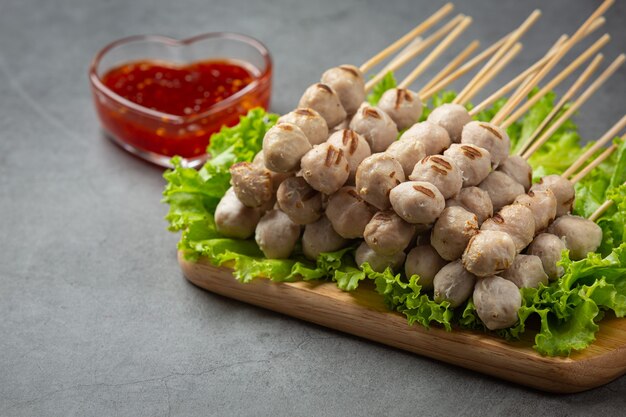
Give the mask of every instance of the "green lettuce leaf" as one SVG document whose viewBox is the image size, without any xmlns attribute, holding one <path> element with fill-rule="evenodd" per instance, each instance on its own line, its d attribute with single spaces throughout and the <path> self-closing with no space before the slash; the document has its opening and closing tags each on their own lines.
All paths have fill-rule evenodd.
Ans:
<svg viewBox="0 0 626 417">
<path fill-rule="evenodd" d="M 376 106 L 384 93 L 388 90 L 397 87 L 397 82 L 394 76 L 393 72 L 387 72 L 381 80 L 372 88 L 372 92 L 367 96 L 367 100 L 370 105 Z"/>
<path fill-rule="evenodd" d="M 251 161 L 261 148 L 263 137 L 268 129 L 275 124 L 278 115 L 266 113 L 262 108 L 251 109 L 247 115 L 240 118 L 240 123 L 233 127 L 223 127 L 220 132 L 212 135 L 210 144 L 206 151 L 212 156 L 199 171 L 192 168 L 183 167 L 180 157 L 172 158 L 173 170 L 168 170 L 164 173 L 164 177 L 167 182 L 163 195 L 162 202 L 170 205 L 166 219 L 169 223 L 169 230 L 174 231 L 185 229 L 193 223 L 199 221 L 206 220 L 214 210 L 217 204 L 230 185 L 230 177 L 229 168 L 234 163 L 244 161 Z"/>
<path fill-rule="evenodd" d="M 374 271 L 367 262 L 361 266 L 364 273 L 367 278 L 374 281 L 376 287 L 376 291 L 384 297 L 384 301 L 388 308 L 401 312 L 406 316 L 410 325 L 419 324 L 427 328 L 433 323 L 444 326 L 446 330 L 451 331 L 453 312 L 448 302 L 437 303 L 430 298 L 428 294 L 422 292 L 422 288 L 419 284 L 419 276 L 414 275 L 407 280 L 403 279 L 402 274 L 394 274 L 389 267 L 382 273 Z"/>
<path fill-rule="evenodd" d="M 603 258 L 598 253 L 591 253 L 585 259 L 578 261 L 571 261 L 566 250 L 563 254 L 561 264 L 565 269 L 563 277 L 547 286 L 542 284 L 537 288 L 525 288 L 521 290 L 523 302 L 518 314 L 520 319 L 517 324 L 506 332 L 512 337 L 519 337 L 526 329 L 526 322 L 534 313 L 538 316 L 541 324 L 539 332 L 535 335 L 535 349 L 545 355 L 569 355 L 571 351 L 584 349 L 595 340 L 595 334 L 599 329 L 597 322 L 606 310 L 612 310 L 618 318 L 626 315 L 626 243 L 612 251 L 610 255 Z M 471 328 L 479 327 L 468 304 L 460 322 Z"/>
</svg>

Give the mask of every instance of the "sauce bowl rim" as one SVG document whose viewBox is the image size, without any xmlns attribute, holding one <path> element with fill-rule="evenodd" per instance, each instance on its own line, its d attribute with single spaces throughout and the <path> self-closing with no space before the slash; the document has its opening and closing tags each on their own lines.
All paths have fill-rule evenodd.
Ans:
<svg viewBox="0 0 626 417">
<path fill-rule="evenodd" d="M 228 108 L 245 96 L 254 91 L 271 75 L 272 67 L 272 60 L 268 49 L 262 42 L 247 35 L 235 32 L 210 32 L 183 39 L 178 39 L 161 35 L 135 35 L 119 39 L 108 44 L 99 51 L 92 60 L 89 69 L 89 79 L 93 87 L 108 98 L 134 111 L 161 121 L 176 124 L 183 124 L 192 123 L 224 110 Z M 265 62 L 265 67 L 255 79 L 245 87 L 234 94 L 219 102 L 214 104 L 204 112 L 187 116 L 171 114 L 148 108 L 125 98 L 116 93 L 105 85 L 98 74 L 98 67 L 103 57 L 113 49 L 122 45 L 134 42 L 145 41 L 159 43 L 175 47 L 183 47 L 204 40 L 221 38 L 243 42 L 255 48 Z"/>
</svg>

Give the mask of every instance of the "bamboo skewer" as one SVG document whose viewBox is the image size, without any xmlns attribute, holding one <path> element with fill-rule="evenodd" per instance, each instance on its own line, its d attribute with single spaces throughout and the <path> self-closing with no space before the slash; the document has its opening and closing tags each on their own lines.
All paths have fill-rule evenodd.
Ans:
<svg viewBox="0 0 626 417">
<path fill-rule="evenodd" d="M 466 101 L 466 95 L 479 83 L 480 79 L 486 75 L 506 53 L 526 32 L 538 19 L 541 15 L 540 10 L 534 10 L 528 17 L 511 35 L 491 58 L 478 72 L 459 94 L 453 102 L 459 104 Z"/>
<path fill-rule="evenodd" d="M 411 53 L 414 53 L 416 49 L 421 48 L 420 45 L 424 40 L 422 37 L 417 37 L 412 41 L 395 56 L 383 69 L 379 71 L 385 74 L 391 70 L 392 66 L 396 64 L 398 60 L 407 55 Z M 413 55 L 414 57 L 417 55 Z"/>
<path fill-rule="evenodd" d="M 465 19 L 464 15 L 459 14 L 431 35 L 405 54 L 398 56 L 394 63 L 390 63 L 386 68 L 386 71 L 381 71 L 365 84 L 365 89 L 366 92 L 370 91 L 384 76 L 387 72 L 396 70 L 401 67 L 437 42 L 453 30 Z"/>
<path fill-rule="evenodd" d="M 552 47 L 545 56 L 525 70 L 487 98 L 473 108 L 469 113 L 472 117 L 484 110 L 489 106 L 502 97 L 515 87 L 523 83 L 530 82 L 529 78 L 545 64 L 553 55 L 558 47 L 562 45 L 566 37 L 562 36 Z"/>
<path fill-rule="evenodd" d="M 518 89 L 510 97 L 516 97 L 520 92 L 532 79 L 536 73 L 556 52 L 556 48 L 560 47 L 568 39 L 568 35 L 562 35 L 543 58 L 521 73 L 516 77 L 471 110 L 469 115 L 474 116 L 484 110 L 489 106 L 502 97 L 519 84 Z M 605 23 L 605 19 L 601 17 L 595 20 L 594 24 L 590 26 L 585 35 L 585 37 L 593 33 Z"/>
<path fill-rule="evenodd" d="M 602 16 L 597 18 L 594 22 L 589 28 L 583 37 L 585 38 L 594 32 L 602 26 L 607 20 Z M 536 70 L 524 80 L 517 88 L 510 97 L 516 97 L 527 85 L 533 78 L 536 74 Z M 548 52 L 546 55 L 552 55 L 556 52 L 556 48 L 564 43 L 570 37 L 567 35 L 562 35 Z"/>
<path fill-rule="evenodd" d="M 374 67 L 396 51 L 401 48 L 412 40 L 426 31 L 437 23 L 454 9 L 453 4 L 447 3 L 432 15 L 409 32 L 375 55 L 360 66 L 360 71 L 363 73 L 367 73 Z"/>
<path fill-rule="evenodd" d="M 511 98 L 499 112 L 494 117 L 491 122 L 497 125 L 501 124 L 510 113 L 532 89 L 536 85 L 545 77 L 572 47 L 582 39 L 589 28 L 597 18 L 604 14 L 607 9 L 614 3 L 614 0 L 605 0 L 579 28 L 574 34 L 556 53 L 536 75 L 530 83 L 515 98 Z"/>
<path fill-rule="evenodd" d="M 582 166 L 587 159 L 603 146 L 607 143 L 613 138 L 618 135 L 620 131 L 626 127 L 626 114 L 620 120 L 599 139 L 570 166 L 562 175 L 563 177 L 567 177 L 571 175 Z"/>
<path fill-rule="evenodd" d="M 521 156 L 526 160 L 555 133 L 561 125 L 591 97 L 613 74 L 623 63 L 626 59 L 626 55 L 620 54 L 604 71 L 579 97 L 564 114 L 548 128 L 548 130 Z"/>
<path fill-rule="evenodd" d="M 528 83 L 532 81 L 537 71 L 534 71 L 523 80 L 512 94 L 511 97 L 515 97 L 526 87 Z M 548 51 L 545 56 L 552 56 L 556 51 L 569 37 L 566 35 L 562 35 Z"/>
<path fill-rule="evenodd" d="M 613 144 L 603 152 L 582 170 L 569 180 L 574 184 L 580 180 L 610 156 L 612 152 L 613 152 L 617 149 L 617 145 Z"/>
<path fill-rule="evenodd" d="M 549 82 L 538 92 L 530 98 L 518 109 L 501 124 L 501 127 L 505 129 L 516 121 L 544 96 L 551 91 L 593 55 L 596 53 L 610 41 L 611 37 L 607 34 L 605 34 L 574 60 L 562 71 Z"/>
<path fill-rule="evenodd" d="M 588 218 L 590 220 L 595 222 L 597 220 L 615 203 L 612 199 L 609 199 L 606 201 L 595 210 Z M 626 135 L 622 135 L 622 139 L 626 140 Z M 626 181 L 625 183 L 622 185 L 626 185 Z"/>
<path fill-rule="evenodd" d="M 561 110 L 568 101 L 573 98 L 577 92 L 587 81 L 597 69 L 603 59 L 603 54 L 598 54 L 591 63 L 562 97 L 556 105 L 529 137 L 525 140 L 516 152 L 517 155 L 522 155 L 539 135 Z"/>
<path fill-rule="evenodd" d="M 404 79 L 398 86 L 400 88 L 406 88 L 414 82 L 416 78 L 424 72 L 447 48 L 467 29 L 472 22 L 472 17 L 464 17 L 463 19 L 453 31 L 447 35 L 445 39 Z"/>
<path fill-rule="evenodd" d="M 600 218 L 614 203 L 613 200 L 610 199 L 606 201 L 601 205 L 589 216 L 588 220 L 590 220 L 594 222 Z"/>
<path fill-rule="evenodd" d="M 481 89 L 495 78 L 519 53 L 522 49 L 522 44 L 518 42 L 510 49 L 507 53 L 497 64 L 492 67 L 491 71 L 483 77 L 479 82 L 475 84 L 474 88 L 465 95 L 465 97 L 460 104 L 464 105 L 472 99 Z"/>
<path fill-rule="evenodd" d="M 434 85 L 449 75 L 455 70 L 480 46 L 480 41 L 474 40 L 459 54 L 434 77 L 424 85 L 418 93 L 420 96 L 422 92 L 427 90 Z"/>
<path fill-rule="evenodd" d="M 509 34 L 496 42 L 462 66 L 457 70 L 440 81 L 427 90 L 423 91 L 420 96 L 424 101 L 453 82 L 470 71 L 480 63 L 496 52 L 499 47 L 506 41 L 510 35 Z"/>
</svg>

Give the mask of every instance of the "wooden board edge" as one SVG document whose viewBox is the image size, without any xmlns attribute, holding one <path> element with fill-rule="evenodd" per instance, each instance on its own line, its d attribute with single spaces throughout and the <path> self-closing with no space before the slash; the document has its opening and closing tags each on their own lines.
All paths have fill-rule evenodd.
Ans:
<svg viewBox="0 0 626 417">
<path fill-rule="evenodd" d="M 232 269 L 217 267 L 202 259 L 196 262 L 186 261 L 179 251 L 178 259 L 185 278 L 195 285 L 221 295 L 380 343 L 544 391 L 556 393 L 575 393 L 598 387 L 626 374 L 626 324 L 622 327 L 624 338 L 619 347 L 594 354 L 574 354 L 568 358 L 542 356 L 529 347 L 499 339 L 489 335 L 460 329 L 450 332 L 434 327 L 427 329 L 420 326 L 409 326 L 403 315 L 363 301 L 358 293 L 344 293 L 332 284 L 323 287 L 325 294 L 321 294 L 319 285 L 301 282 L 291 283 L 276 283 L 266 279 L 259 279 L 247 284 L 239 283 L 232 275 Z M 354 325 L 360 322 L 367 322 L 367 326 Z"/>
</svg>

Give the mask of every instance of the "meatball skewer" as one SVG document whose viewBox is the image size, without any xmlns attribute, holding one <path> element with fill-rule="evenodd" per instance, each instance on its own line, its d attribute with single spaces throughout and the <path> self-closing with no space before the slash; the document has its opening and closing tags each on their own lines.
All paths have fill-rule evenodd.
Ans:
<svg viewBox="0 0 626 417">
<path fill-rule="evenodd" d="M 310 108 L 318 112 L 325 120 L 329 128 L 333 128 L 343 121 L 346 117 L 354 114 L 365 98 L 365 86 L 364 75 L 380 62 L 431 27 L 443 18 L 453 9 L 453 5 L 448 3 L 419 25 L 368 60 L 359 67 L 351 65 L 341 65 L 328 70 L 321 76 L 321 82 L 308 87 L 300 100 L 300 107 Z"/>
</svg>

